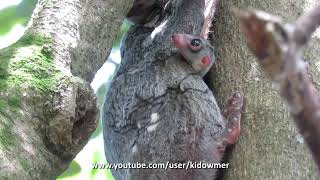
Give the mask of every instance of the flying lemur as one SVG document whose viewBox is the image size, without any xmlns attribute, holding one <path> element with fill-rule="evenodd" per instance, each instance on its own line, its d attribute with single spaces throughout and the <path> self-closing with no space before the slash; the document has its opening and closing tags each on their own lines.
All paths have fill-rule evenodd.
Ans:
<svg viewBox="0 0 320 180">
<path fill-rule="evenodd" d="M 105 101 L 103 117 L 103 128 L 106 158 L 109 163 L 155 163 L 171 163 L 168 169 L 143 169 L 139 168 L 111 170 L 116 180 L 213 180 L 216 175 L 216 169 L 200 169 L 186 168 L 178 169 L 170 168 L 178 164 L 186 165 L 190 162 L 193 166 L 197 163 L 220 163 L 226 146 L 236 143 L 240 134 L 240 122 L 243 97 L 241 93 L 236 92 L 226 101 L 223 111 L 219 108 L 212 93 L 201 79 L 209 70 L 216 60 L 213 47 L 209 41 L 196 35 L 170 31 L 170 27 L 163 31 L 161 35 L 152 39 L 152 44 L 144 46 L 150 39 L 152 28 L 143 29 L 143 26 L 163 11 L 170 11 L 170 6 L 176 6 L 171 4 L 179 1 L 185 7 L 195 5 L 203 0 L 136 0 L 126 18 L 135 25 L 129 32 L 128 38 L 124 43 L 125 51 L 120 69 L 113 80 Z M 163 43 L 173 50 L 173 56 L 157 61 L 156 53 L 160 52 L 160 55 L 165 55 L 167 51 L 159 51 L 154 54 L 150 53 L 157 43 Z M 186 72 L 192 70 L 190 77 Z"/>
<path fill-rule="evenodd" d="M 172 40 L 174 45 L 178 50 L 178 51 L 182 56 L 191 66 L 195 72 L 202 76 L 206 74 L 214 63 L 216 59 L 214 53 L 214 49 L 210 42 L 200 37 L 195 36 L 187 34 L 172 34 Z M 133 6 L 125 18 L 135 24 L 144 24 L 148 22 L 159 10 L 163 10 L 169 3 L 170 5 L 170 0 L 135 0 Z"/>
</svg>

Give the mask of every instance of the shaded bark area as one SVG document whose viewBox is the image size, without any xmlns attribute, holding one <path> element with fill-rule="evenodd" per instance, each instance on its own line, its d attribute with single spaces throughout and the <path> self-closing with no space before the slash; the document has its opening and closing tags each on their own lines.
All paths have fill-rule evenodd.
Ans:
<svg viewBox="0 0 320 180">
<path fill-rule="evenodd" d="M 245 110 L 243 113 L 242 130 L 240 139 L 238 143 L 235 147 L 230 158 L 230 168 L 225 173 L 224 179 L 318 179 L 317 171 L 309 152 L 305 145 L 301 136 L 298 132 L 279 96 L 272 85 L 260 70 L 253 57 L 245 46 L 245 42 L 240 33 L 237 21 L 230 11 L 234 7 L 245 9 L 249 7 L 266 11 L 284 18 L 288 21 L 296 19 L 303 11 L 306 1 L 272 1 L 221 1 L 214 33 L 214 39 L 217 49 L 217 57 L 221 59 L 221 64 L 216 66 L 209 76 L 212 80 L 211 85 L 220 105 L 224 97 L 235 89 L 241 89 L 245 95 Z M 318 82 L 319 72 L 316 65 L 319 60 L 319 51 L 320 43 L 317 38 L 313 38 L 305 54 L 306 59 L 311 59 L 309 69 L 314 81 Z"/>
<path fill-rule="evenodd" d="M 132 1 L 110 0 L 106 1 L 72 0 L 61 1 L 57 0 L 39 0 L 25 35 L 16 43 L 7 48 L 0 50 L 0 155 L 0 179 L 56 179 L 67 167 L 71 161 L 87 142 L 97 123 L 98 109 L 95 95 L 89 83 L 96 72 L 104 62 L 111 49 L 112 43 L 125 15 L 132 4 Z"/>
</svg>

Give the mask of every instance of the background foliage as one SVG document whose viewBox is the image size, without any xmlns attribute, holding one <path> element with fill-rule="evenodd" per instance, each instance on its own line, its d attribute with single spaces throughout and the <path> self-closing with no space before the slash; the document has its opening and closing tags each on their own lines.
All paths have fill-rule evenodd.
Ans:
<svg viewBox="0 0 320 180">
<path fill-rule="evenodd" d="M 92 168 L 94 163 L 106 163 L 104 153 L 104 148 L 102 131 L 101 118 L 100 118 L 99 125 L 88 143 L 72 162 L 69 167 L 58 179 L 61 180 L 76 180 L 74 179 L 89 180 L 104 179 L 111 180 L 113 179 L 110 170 L 94 169 Z M 37 2 L 37 0 L 0 0 L 0 49 L 6 47 L 15 42 L 22 36 L 30 19 Z M 91 85 L 94 89 L 97 95 L 100 109 L 102 109 L 106 91 L 108 90 L 112 78 L 118 67 L 121 60 L 120 55 L 120 50 L 119 50 L 121 39 L 128 29 L 130 25 L 125 21 L 113 44 L 113 49 L 108 60 L 97 73 Z"/>
</svg>

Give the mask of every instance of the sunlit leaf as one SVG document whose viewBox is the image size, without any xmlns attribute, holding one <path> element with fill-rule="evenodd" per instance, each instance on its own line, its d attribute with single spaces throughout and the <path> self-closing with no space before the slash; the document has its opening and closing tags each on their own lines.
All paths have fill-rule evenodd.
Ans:
<svg viewBox="0 0 320 180">
<path fill-rule="evenodd" d="M 102 177 L 106 180 L 114 180 L 114 179 L 110 170 L 111 169 L 92 169 L 90 173 L 90 180 L 93 180 L 102 179 Z M 106 163 L 105 157 L 103 153 L 103 152 L 96 151 L 93 155 L 93 163 Z"/>
<path fill-rule="evenodd" d="M 93 159 L 92 162 L 95 163 L 102 163 L 101 160 L 101 159 L 105 158 L 101 155 L 101 153 L 97 151 L 95 151 L 93 155 Z M 90 172 L 90 179 L 94 179 L 95 175 L 102 169 L 92 169 Z"/>
<path fill-rule="evenodd" d="M 10 6 L 5 8 L 1 10 L 0 11 L 0 36 L 5 34 L 9 32 L 12 28 L 15 25 L 20 23 L 20 24 L 25 22 L 26 20 L 26 18 L 25 17 L 21 17 L 17 16 L 16 11 L 17 6 Z"/>
<path fill-rule="evenodd" d="M 28 22 L 36 5 L 37 1 L 38 0 L 23 0 L 19 5 L 9 6 L 1 10 L 0 11 L 0 36 L 1 36 L 7 33 L 17 24 L 27 25 Z"/>
<path fill-rule="evenodd" d="M 125 20 L 121 27 L 119 32 L 118 32 L 114 41 L 113 42 L 113 48 L 118 48 L 120 47 L 120 43 L 123 36 L 128 30 L 130 26 L 130 24 L 126 21 Z"/>
<path fill-rule="evenodd" d="M 80 173 L 81 171 L 81 167 L 77 162 L 73 160 L 66 171 L 58 177 L 58 180 L 64 178 L 74 176 Z"/>
</svg>

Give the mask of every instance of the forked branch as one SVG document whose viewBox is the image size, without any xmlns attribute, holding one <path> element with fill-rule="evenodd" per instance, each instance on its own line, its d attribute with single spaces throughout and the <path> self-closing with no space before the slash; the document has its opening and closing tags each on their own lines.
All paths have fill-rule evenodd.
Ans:
<svg viewBox="0 0 320 180">
<path fill-rule="evenodd" d="M 284 24 L 280 18 L 271 15 L 260 11 L 250 11 L 246 12 L 236 10 L 235 13 L 240 21 L 240 29 L 245 36 L 248 46 L 255 56 L 263 71 L 270 77 L 273 82 L 279 86 L 280 94 L 287 103 L 289 110 L 308 146 L 319 169 L 320 169 L 320 95 L 309 77 L 303 60 L 301 56 L 302 47 L 306 44 L 308 40 L 320 24 L 320 3 L 318 5 L 303 15 L 293 24 Z"/>
</svg>

